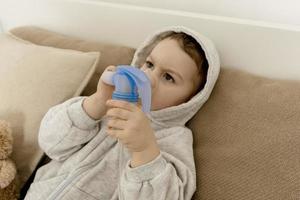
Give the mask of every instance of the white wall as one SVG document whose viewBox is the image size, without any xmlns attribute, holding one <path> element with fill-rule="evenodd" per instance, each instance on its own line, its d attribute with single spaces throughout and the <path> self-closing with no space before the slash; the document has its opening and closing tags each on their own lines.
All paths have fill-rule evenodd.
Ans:
<svg viewBox="0 0 300 200">
<path fill-rule="evenodd" d="M 229 21 L 244 24 L 244 23 L 249 24 L 280 28 L 300 31 L 300 0 L 65 0 L 67 1 L 77 3 L 77 2 L 88 3 L 106 2 L 120 5 L 126 7 L 126 5 L 131 7 L 132 9 L 135 5 L 137 9 L 146 10 L 153 8 L 159 10 L 158 12 L 180 12 L 184 15 L 201 15 L 205 17 L 204 15 L 208 15 L 207 18 L 215 18 L 218 20 Z M 0 0 L 0 22 L 2 15 L 9 13 L 13 19 L 19 14 L 18 10 L 23 9 L 28 10 L 30 15 L 39 11 L 39 7 L 44 4 L 49 4 L 48 0 Z M 3 18 L 3 29 L 11 28 L 6 26 L 5 20 Z M 55 18 L 55 16 L 42 16 L 49 18 Z"/>
<path fill-rule="evenodd" d="M 2 23 L 1 22 L 1 18 L 0 21 L 0 33 L 4 32 L 3 31 Z"/>
<path fill-rule="evenodd" d="M 212 6 L 206 6 L 206 14 L 200 13 L 165 9 L 161 7 L 166 6 L 167 0 L 162 2 L 156 1 L 149 3 L 144 0 L 140 0 L 135 3 L 140 4 L 142 2 L 152 4 L 157 3 L 161 4 L 160 8 L 154 8 L 149 6 L 132 5 L 128 3 L 116 3 L 117 0 L 108 2 L 108 0 L 0 0 L 0 20 L 2 20 L 4 30 L 8 30 L 16 26 L 31 25 L 37 26 L 68 35 L 77 37 L 93 41 L 101 41 L 129 46 L 136 47 L 144 40 L 146 36 L 159 28 L 169 25 L 181 25 L 189 27 L 209 37 L 215 44 L 220 54 L 222 66 L 238 68 L 244 70 L 257 74 L 274 78 L 291 79 L 300 80 L 300 63 L 299 59 L 300 51 L 300 25 L 284 24 L 279 24 L 261 21 L 229 17 L 223 17 L 219 15 L 208 15 L 208 10 L 212 9 Z M 188 6 L 191 1 L 185 1 Z M 198 9 L 203 9 L 199 3 Z M 192 8 L 191 5 L 183 8 Z M 126 0 L 129 2 L 134 2 L 131 0 Z M 181 0 L 178 4 L 183 4 Z M 173 3 L 173 7 L 178 5 Z M 225 11 L 224 6 L 221 10 Z M 172 0 L 175 2 L 180 0 Z"/>
<path fill-rule="evenodd" d="M 222 16 L 254 20 L 294 25 L 300 25 L 300 0 L 150 0 L 99 0 L 101 1 L 112 2 L 143 6 L 176 10 L 188 11 L 206 14 Z"/>
</svg>

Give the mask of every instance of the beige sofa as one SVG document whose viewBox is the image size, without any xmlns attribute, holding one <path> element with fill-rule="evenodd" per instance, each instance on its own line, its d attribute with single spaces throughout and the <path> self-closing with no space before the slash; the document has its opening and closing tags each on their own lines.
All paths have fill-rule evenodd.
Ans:
<svg viewBox="0 0 300 200">
<path fill-rule="evenodd" d="M 197 172 L 197 189 L 193 199 L 210 200 L 291 200 L 300 199 L 300 82 L 271 79 L 254 75 L 241 71 L 222 67 L 216 86 L 210 98 L 204 106 L 187 125 L 194 133 L 194 154 Z M 100 57 L 93 75 L 88 77 L 89 81 L 82 89 L 80 95 L 90 95 L 95 91 L 97 82 L 104 68 L 111 64 L 129 64 L 134 52 L 133 48 L 82 40 L 36 27 L 25 26 L 16 28 L 10 31 L 13 35 L 41 46 L 48 46 L 63 49 L 70 49 L 85 52 L 100 52 Z M 23 182 L 23 195 L 28 187 L 34 176 L 34 170 L 28 170 L 26 176 L 27 183 Z M 40 164 L 36 163 L 32 164 L 37 167 L 47 162 L 47 157 L 37 154 L 35 160 L 41 160 Z M 57 103 L 73 96 L 69 94 L 60 99 L 56 99 Z M 26 162 L 17 160 L 17 164 L 24 167 L 20 162 Z M 36 140 L 36 132 L 34 136 L 31 140 Z M 14 151 L 21 151 L 17 146 Z M 38 152 L 38 146 L 33 149 Z M 68 73 L 64 78 L 68 79 Z"/>
</svg>

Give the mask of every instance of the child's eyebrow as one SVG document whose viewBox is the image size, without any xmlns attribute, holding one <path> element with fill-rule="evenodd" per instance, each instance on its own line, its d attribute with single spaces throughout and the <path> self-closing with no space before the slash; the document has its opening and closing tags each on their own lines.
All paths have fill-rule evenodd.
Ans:
<svg viewBox="0 0 300 200">
<path fill-rule="evenodd" d="M 164 69 L 164 70 L 172 73 L 179 77 L 183 82 L 183 79 L 181 75 L 177 72 L 171 69 Z M 147 56 L 154 62 L 154 60 L 152 56 L 151 55 Z"/>
</svg>

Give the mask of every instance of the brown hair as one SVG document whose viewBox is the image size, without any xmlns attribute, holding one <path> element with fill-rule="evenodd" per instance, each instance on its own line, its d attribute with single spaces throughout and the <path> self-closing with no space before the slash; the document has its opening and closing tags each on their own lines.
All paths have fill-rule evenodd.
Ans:
<svg viewBox="0 0 300 200">
<path fill-rule="evenodd" d="M 208 69 L 208 62 L 205 56 L 205 54 L 201 46 L 196 40 L 196 39 L 189 35 L 185 33 L 181 32 L 171 32 L 171 33 L 167 35 L 162 39 L 173 39 L 177 41 L 182 49 L 193 59 L 198 67 L 198 71 L 201 78 L 200 77 L 201 80 L 200 85 L 197 91 L 197 92 L 201 90 L 204 86 L 206 82 L 207 73 Z"/>
</svg>

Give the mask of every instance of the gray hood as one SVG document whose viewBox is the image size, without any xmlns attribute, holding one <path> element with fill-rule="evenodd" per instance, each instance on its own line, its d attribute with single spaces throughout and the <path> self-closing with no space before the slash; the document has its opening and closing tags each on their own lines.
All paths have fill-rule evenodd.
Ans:
<svg viewBox="0 0 300 200">
<path fill-rule="evenodd" d="M 137 49 L 134 55 L 131 65 L 141 67 L 145 61 L 147 57 L 155 46 L 164 36 L 172 31 L 177 32 L 183 32 L 195 38 L 196 40 L 201 46 L 205 53 L 205 55 L 209 65 L 207 75 L 207 80 L 204 88 L 188 101 L 179 105 L 175 106 L 168 107 L 160 110 L 152 111 L 147 114 L 149 118 L 155 125 L 159 127 L 164 128 L 175 126 L 184 126 L 188 120 L 190 120 L 208 99 L 212 91 L 218 77 L 220 69 L 220 63 L 218 53 L 213 43 L 207 38 L 200 34 L 195 31 L 185 27 L 179 26 L 172 26 L 170 27 L 166 27 L 155 32 L 146 39 Z"/>
</svg>

